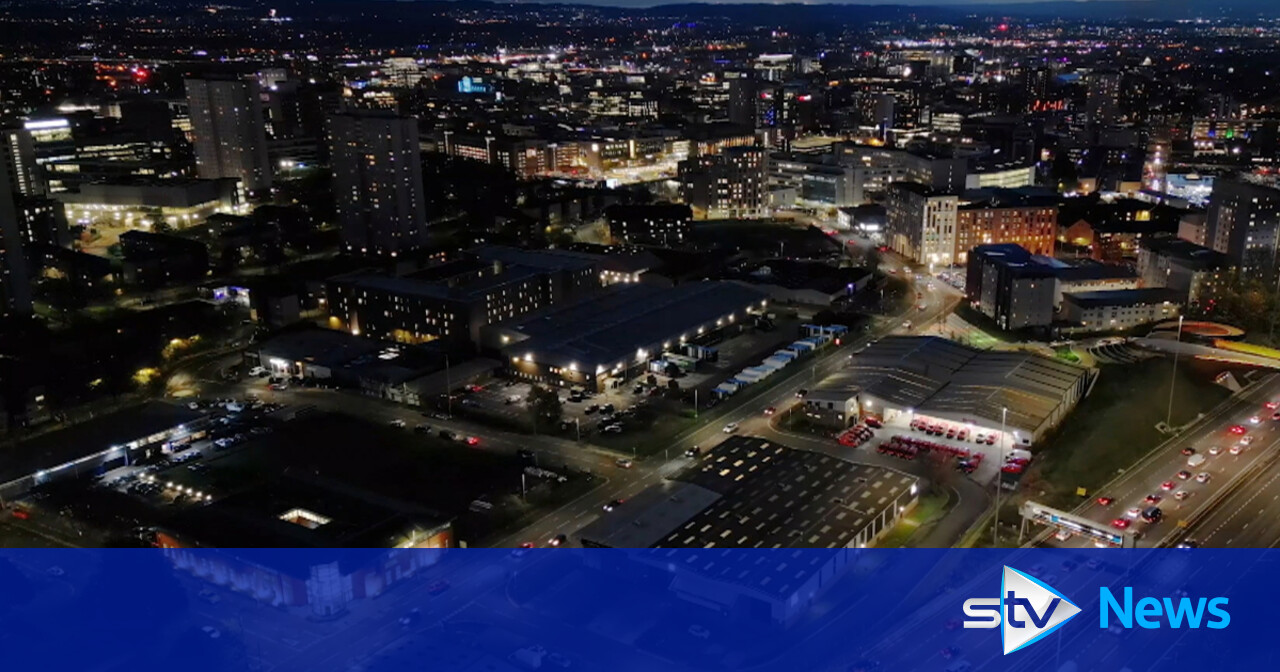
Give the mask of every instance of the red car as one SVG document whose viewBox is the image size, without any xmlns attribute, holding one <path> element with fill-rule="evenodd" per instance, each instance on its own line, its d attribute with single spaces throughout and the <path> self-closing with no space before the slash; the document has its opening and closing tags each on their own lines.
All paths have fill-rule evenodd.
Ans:
<svg viewBox="0 0 1280 672">
<path fill-rule="evenodd" d="M 940 651 L 940 655 L 946 660 L 950 660 L 954 658 L 960 651 L 955 647 L 946 647 Z"/>
<path fill-rule="evenodd" d="M 438 595 L 448 590 L 451 586 L 447 581 L 437 580 L 429 584 L 427 588 L 428 593 L 432 595 Z"/>
<path fill-rule="evenodd" d="M 1123 530 L 1128 528 L 1131 524 L 1131 521 L 1126 518 L 1117 518 L 1112 520 L 1111 525 L 1115 528 Z"/>
<path fill-rule="evenodd" d="M 1229 432 L 1236 435 L 1241 435 L 1246 434 L 1247 430 L 1244 426 L 1240 425 L 1234 425 L 1229 428 Z"/>
<path fill-rule="evenodd" d="M 478 445 L 480 442 L 480 438 L 473 436 L 468 436 L 466 439 L 466 444 L 472 446 Z"/>
<path fill-rule="evenodd" d="M 1175 487 L 1175 481 L 1166 481 L 1161 484 L 1161 489 L 1165 491 L 1172 491 Z"/>
<path fill-rule="evenodd" d="M 1186 470 L 1180 470 L 1176 475 L 1176 477 L 1182 480 L 1186 480 L 1192 477 L 1192 473 Z"/>
<path fill-rule="evenodd" d="M 1143 500 L 1148 504 L 1153 505 L 1157 504 L 1161 501 L 1162 497 L 1157 494 L 1148 494 Z"/>
<path fill-rule="evenodd" d="M 1196 448 L 1187 446 L 1189 447 L 1184 447 L 1181 451 L 1181 455 L 1190 456 L 1196 454 Z"/>
<path fill-rule="evenodd" d="M 769 406 L 771 407 L 766 407 L 763 412 L 765 416 L 769 416 L 773 415 L 776 411 L 775 407 Z"/>
<path fill-rule="evenodd" d="M 1273 410 L 1280 409 L 1280 402 L 1270 401 L 1265 404 L 1265 407 L 1269 410 Z"/>
<path fill-rule="evenodd" d="M 1110 506 L 1115 501 L 1114 498 L 1106 496 L 1101 496 L 1096 499 L 1097 504 L 1101 506 Z"/>
</svg>

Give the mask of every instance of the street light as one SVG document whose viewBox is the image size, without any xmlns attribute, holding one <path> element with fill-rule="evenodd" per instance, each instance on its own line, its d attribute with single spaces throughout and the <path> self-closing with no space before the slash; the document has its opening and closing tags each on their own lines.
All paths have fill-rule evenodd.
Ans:
<svg viewBox="0 0 1280 672">
<path fill-rule="evenodd" d="M 1003 462 L 1004 456 L 1005 435 L 1007 422 L 1007 407 L 1002 407 L 1002 412 L 1001 431 L 998 446 L 998 459 L 996 479 L 995 510 L 993 529 L 993 546 L 998 546 L 998 530 L 1000 507 L 1000 491 L 1002 487 Z"/>
<path fill-rule="evenodd" d="M 1166 425 L 1171 428 L 1171 419 L 1172 407 L 1174 396 L 1174 387 L 1176 384 L 1176 371 L 1180 350 L 1180 341 L 1184 318 L 1184 316 L 1180 314 L 1177 336 L 1177 345 L 1175 347 L 1175 356 L 1171 373 L 1171 386 L 1166 421 Z"/>
</svg>

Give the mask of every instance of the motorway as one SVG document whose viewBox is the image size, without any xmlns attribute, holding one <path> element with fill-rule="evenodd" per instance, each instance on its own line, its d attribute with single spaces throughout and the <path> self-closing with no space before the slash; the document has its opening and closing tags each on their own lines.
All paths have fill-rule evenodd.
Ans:
<svg viewBox="0 0 1280 672">
<path fill-rule="evenodd" d="M 1113 519 L 1124 518 L 1131 520 L 1130 532 L 1137 531 L 1143 533 L 1138 545 L 1151 548 L 1165 545 L 1182 536 L 1186 525 L 1213 532 L 1209 539 L 1199 539 L 1194 531 L 1189 536 L 1206 545 L 1225 545 L 1230 536 L 1223 536 L 1223 530 L 1236 524 L 1222 518 L 1220 499 L 1234 491 L 1238 506 L 1258 491 L 1259 481 L 1253 473 L 1272 460 L 1280 443 L 1280 423 L 1270 420 L 1271 411 L 1262 405 L 1280 397 L 1280 376 L 1268 374 L 1199 419 L 1190 431 L 1171 438 L 1110 483 L 1097 490 L 1094 495 L 1114 498 L 1113 504 L 1104 506 L 1094 498 L 1083 503 L 1071 512 L 1110 528 Z M 1133 509 L 1144 509 L 1151 505 L 1143 500 L 1150 494 L 1161 498 L 1156 504 L 1165 514 L 1165 521 L 1149 525 L 1129 515 Z M 1071 548 L 1087 547 L 1093 543 L 1079 536 L 1060 543 L 1042 532 L 1037 539 L 1042 545 Z M 1237 425 L 1245 427 L 1253 443 L 1234 456 L 1229 449 L 1242 438 L 1229 432 L 1229 428 Z M 1191 446 L 1206 458 L 1199 467 L 1188 466 L 1188 457 L 1180 451 Z M 1197 519 L 1211 512 L 1211 527 L 1204 527 Z M 1193 473 L 1193 478 L 1181 479 L 1177 474 L 1184 470 Z M 1264 491 L 1275 486 L 1275 479 L 1265 481 Z M 1208 474 L 1208 482 L 1200 483 L 1197 478 L 1201 473 Z M 1177 492 L 1187 493 L 1181 502 L 1175 498 Z M 1259 416 L 1259 425 L 1249 422 L 1252 416 Z M 1162 488 L 1168 482 L 1174 486 L 1169 491 Z M 1249 545 L 1231 541 L 1232 546 Z"/>
</svg>

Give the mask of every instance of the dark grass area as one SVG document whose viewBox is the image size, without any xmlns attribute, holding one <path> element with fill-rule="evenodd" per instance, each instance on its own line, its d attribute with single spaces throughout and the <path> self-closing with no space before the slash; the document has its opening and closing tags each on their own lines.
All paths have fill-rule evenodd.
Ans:
<svg viewBox="0 0 1280 672">
<path fill-rule="evenodd" d="M 1154 427 L 1165 419 L 1168 407 L 1173 362 L 1167 359 L 1153 359 L 1134 364 L 1102 364 L 1101 374 L 1090 396 L 1084 399 L 1058 431 L 1036 449 L 1037 461 L 1022 483 L 1021 496 L 1054 506 L 1070 508 L 1080 501 L 1075 488 L 1084 486 L 1091 494 L 1117 475 L 1119 470 L 1126 469 L 1167 438 Z M 1175 426 L 1187 423 L 1229 397 L 1230 391 L 1211 382 L 1222 367 L 1184 361 L 1179 364 L 1174 396 L 1172 421 Z"/>
<path fill-rule="evenodd" d="M 488 451 L 458 442 L 386 426 L 350 416 L 335 414 L 316 414 L 294 422 L 238 452 L 210 462 L 211 470 L 200 477 L 213 488 L 243 486 L 291 469 L 327 477 L 380 495 L 424 506 L 453 518 L 457 536 L 476 546 L 579 495 L 591 487 L 594 479 L 545 460 L 541 466 L 569 477 L 565 484 L 526 476 L 527 498 L 521 499 L 521 474 L 526 464 L 515 455 Z M 494 506 L 483 512 L 470 511 L 470 503 L 479 498 Z"/>
<path fill-rule="evenodd" d="M 51 537 L 39 535 L 21 528 L 14 525 L 0 524 L 0 548 L 68 548 L 65 544 L 55 541 Z"/>
</svg>

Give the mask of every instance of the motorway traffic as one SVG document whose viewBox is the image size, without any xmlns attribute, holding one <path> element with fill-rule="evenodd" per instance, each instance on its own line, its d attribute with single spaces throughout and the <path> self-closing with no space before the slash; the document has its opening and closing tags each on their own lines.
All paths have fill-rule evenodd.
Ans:
<svg viewBox="0 0 1280 672">
<path fill-rule="evenodd" d="M 1223 510 L 1222 496 L 1235 492 L 1255 493 L 1267 483 L 1256 478 L 1254 472 L 1260 467 L 1273 461 L 1276 446 L 1280 444 L 1280 420 L 1273 419 L 1275 402 L 1280 399 L 1280 376 L 1266 375 L 1200 419 L 1191 431 L 1172 438 L 1097 492 L 1072 512 L 1114 530 L 1138 536 L 1138 546 L 1155 547 L 1181 541 L 1188 544 L 1207 544 L 1213 536 L 1219 537 L 1211 545 L 1221 545 L 1221 528 L 1231 523 L 1215 513 L 1209 528 L 1200 520 L 1207 512 Z M 1069 537 L 1064 534 L 1040 541 L 1046 545 L 1069 548 L 1086 547 L 1094 543 L 1082 536 Z M 1198 537 L 1200 529 L 1210 533 L 1210 538 Z"/>
</svg>

